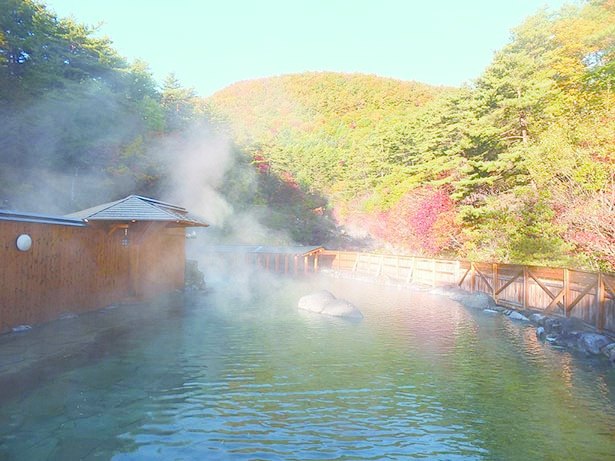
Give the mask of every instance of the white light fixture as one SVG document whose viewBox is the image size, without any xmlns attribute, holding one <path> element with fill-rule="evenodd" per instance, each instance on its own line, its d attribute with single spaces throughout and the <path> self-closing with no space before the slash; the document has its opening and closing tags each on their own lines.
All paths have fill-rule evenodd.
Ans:
<svg viewBox="0 0 615 461">
<path fill-rule="evenodd" d="M 16 245 L 18 249 L 19 250 L 24 252 L 29 250 L 31 248 L 32 244 L 32 238 L 27 234 L 23 234 L 19 235 L 16 241 Z"/>
<path fill-rule="evenodd" d="M 128 230 L 127 226 L 125 229 L 124 227 L 124 235 L 121 241 L 121 246 L 125 247 L 129 246 Z"/>
</svg>

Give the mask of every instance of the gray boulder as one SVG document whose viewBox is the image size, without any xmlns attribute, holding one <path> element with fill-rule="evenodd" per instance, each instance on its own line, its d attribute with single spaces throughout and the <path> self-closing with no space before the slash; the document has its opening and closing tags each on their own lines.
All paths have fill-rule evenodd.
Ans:
<svg viewBox="0 0 615 461">
<path fill-rule="evenodd" d="M 359 309 L 347 300 L 337 298 L 327 290 L 323 290 L 312 294 L 304 296 L 298 300 L 298 308 L 304 310 L 316 313 L 338 317 L 357 319 L 364 318 Z"/>
<path fill-rule="evenodd" d="M 610 359 L 613 357 L 613 360 L 610 361 L 615 361 L 615 342 L 613 342 L 602 348 L 602 353 L 607 357 Z"/>
<path fill-rule="evenodd" d="M 573 349 L 578 346 L 578 343 L 580 334 L 577 332 L 571 332 L 569 333 L 563 333 L 556 335 L 555 339 L 554 344 L 565 348 Z"/>
<path fill-rule="evenodd" d="M 530 321 L 536 324 L 541 325 L 542 325 L 546 317 L 544 315 L 536 313 L 534 313 L 529 316 Z"/>
<path fill-rule="evenodd" d="M 536 335 L 538 339 L 543 340 L 545 339 L 546 335 L 544 327 L 540 326 L 536 328 Z"/>
<path fill-rule="evenodd" d="M 543 325 L 547 334 L 559 334 L 562 330 L 561 324 L 559 320 L 554 318 L 550 318 L 548 317 L 543 320 Z"/>
<path fill-rule="evenodd" d="M 580 334 L 577 340 L 578 347 L 583 352 L 596 355 L 601 353 L 601 349 L 608 345 L 610 342 L 608 338 L 603 335 L 597 333 L 589 332 L 585 332 Z"/>
<path fill-rule="evenodd" d="M 523 321 L 525 322 L 529 322 L 529 320 L 527 317 L 520 313 L 516 311 L 511 311 L 509 315 L 508 313 L 508 317 L 513 320 Z"/>
<path fill-rule="evenodd" d="M 496 306 L 494 300 L 488 295 L 484 293 L 474 293 L 470 294 L 467 294 L 464 298 L 457 300 L 464 305 L 470 308 L 479 309 L 483 310 L 486 309 L 494 309 Z"/>
</svg>

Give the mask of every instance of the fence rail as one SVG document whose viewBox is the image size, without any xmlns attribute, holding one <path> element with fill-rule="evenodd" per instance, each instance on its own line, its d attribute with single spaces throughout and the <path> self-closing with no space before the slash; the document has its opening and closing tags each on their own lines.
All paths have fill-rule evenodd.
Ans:
<svg viewBox="0 0 615 461">
<path fill-rule="evenodd" d="M 326 250 L 319 254 L 318 267 L 391 279 L 391 280 L 422 284 L 430 286 L 456 285 L 471 292 L 483 292 L 491 295 L 498 304 L 517 308 L 538 310 L 548 314 L 556 314 L 568 317 L 573 316 L 578 318 L 600 330 L 615 331 L 615 274 L 596 273 L 569 269 L 492 263 L 482 263 L 354 252 Z"/>
</svg>

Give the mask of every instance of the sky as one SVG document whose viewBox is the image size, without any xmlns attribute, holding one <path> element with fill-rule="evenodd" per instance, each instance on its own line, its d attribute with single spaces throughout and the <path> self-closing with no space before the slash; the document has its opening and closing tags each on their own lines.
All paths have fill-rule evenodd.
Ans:
<svg viewBox="0 0 615 461">
<path fill-rule="evenodd" d="M 509 42 L 512 29 L 544 7 L 553 12 L 569 1 L 560 0 L 230 0 L 41 0 L 59 17 L 72 17 L 81 23 L 100 26 L 98 35 L 109 36 L 119 54 L 130 60 L 140 59 L 148 63 L 154 77 L 159 84 L 172 72 L 183 86 L 193 88 L 203 97 L 238 81 L 308 71 L 358 72 L 437 85 L 459 86 L 478 78 L 491 61 L 495 52 Z"/>
</svg>

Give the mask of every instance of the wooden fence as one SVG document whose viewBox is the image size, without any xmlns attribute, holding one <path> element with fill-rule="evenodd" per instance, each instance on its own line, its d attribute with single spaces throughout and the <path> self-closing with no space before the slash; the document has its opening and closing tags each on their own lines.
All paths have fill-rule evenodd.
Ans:
<svg viewBox="0 0 615 461">
<path fill-rule="evenodd" d="M 595 273 L 568 269 L 491 263 L 480 263 L 401 256 L 326 250 L 319 255 L 318 267 L 379 277 L 398 282 L 423 284 L 430 286 L 456 285 L 471 292 L 483 292 L 491 295 L 498 304 L 521 309 L 530 309 L 568 317 L 573 316 L 601 330 L 615 331 L 615 274 Z"/>
</svg>

